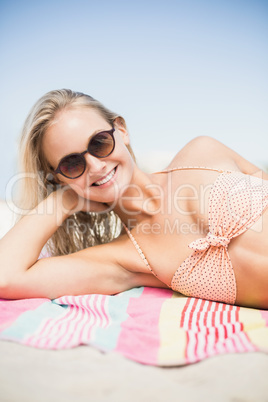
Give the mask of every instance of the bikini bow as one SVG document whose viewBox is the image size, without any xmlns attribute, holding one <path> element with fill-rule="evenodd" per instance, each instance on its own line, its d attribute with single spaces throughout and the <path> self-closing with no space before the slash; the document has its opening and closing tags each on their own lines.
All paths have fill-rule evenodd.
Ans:
<svg viewBox="0 0 268 402">
<path fill-rule="evenodd" d="M 210 233 L 209 232 L 205 238 L 201 238 L 189 244 L 189 248 L 196 250 L 202 251 L 207 249 L 211 246 L 217 247 L 224 246 L 222 247 L 227 247 L 230 242 L 230 239 L 225 237 L 217 236 L 214 235 Z"/>
</svg>

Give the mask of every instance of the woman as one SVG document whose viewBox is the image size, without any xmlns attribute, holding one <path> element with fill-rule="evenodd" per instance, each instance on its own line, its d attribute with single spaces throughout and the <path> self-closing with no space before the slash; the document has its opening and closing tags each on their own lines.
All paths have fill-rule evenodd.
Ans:
<svg viewBox="0 0 268 402">
<path fill-rule="evenodd" d="M 25 175 L 22 207 L 25 215 L 0 242 L 1 261 L 0 297 L 9 299 L 36 297 L 56 298 L 66 294 L 78 295 L 91 293 L 114 294 L 139 286 L 170 288 L 187 295 L 234 304 L 268 309 L 268 186 L 267 175 L 226 146 L 209 137 L 198 137 L 187 144 L 175 157 L 165 171 L 149 174 L 144 173 L 137 167 L 130 145 L 125 119 L 113 113 L 89 96 L 68 90 L 50 91 L 36 103 L 26 121 L 21 142 L 21 151 Z M 38 260 L 41 250 L 47 244 L 52 256 Z"/>
</svg>

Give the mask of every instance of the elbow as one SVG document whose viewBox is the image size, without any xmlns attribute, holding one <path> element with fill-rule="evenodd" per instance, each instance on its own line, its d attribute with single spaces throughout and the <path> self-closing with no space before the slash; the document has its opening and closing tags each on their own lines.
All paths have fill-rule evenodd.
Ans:
<svg viewBox="0 0 268 402">
<path fill-rule="evenodd" d="M 14 281 L 14 279 L 2 278 L 0 280 L 0 298 L 5 299 L 17 299 L 21 297 L 18 297 L 18 290 L 20 289 L 20 285 L 18 280 Z"/>
<path fill-rule="evenodd" d="M 0 278 L 0 298 L 7 299 L 9 299 L 8 294 L 10 295 L 10 291 L 11 287 L 8 281 L 3 278 Z"/>
</svg>

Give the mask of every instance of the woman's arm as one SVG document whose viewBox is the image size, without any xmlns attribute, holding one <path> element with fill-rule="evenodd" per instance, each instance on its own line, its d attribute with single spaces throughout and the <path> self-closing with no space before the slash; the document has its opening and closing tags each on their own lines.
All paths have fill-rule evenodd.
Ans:
<svg viewBox="0 0 268 402">
<path fill-rule="evenodd" d="M 73 210 L 77 201 L 71 191 L 57 191 L 39 204 L 37 208 L 21 219 L 3 238 L 0 242 L 0 298 L 12 299 L 34 297 L 47 297 L 52 299 L 67 294 L 76 295 L 90 293 L 114 294 L 137 286 L 137 276 L 119 265 L 110 244 L 97 246 L 67 256 L 49 257 L 37 261 L 39 255 L 46 242 Z"/>
<path fill-rule="evenodd" d="M 71 191 L 58 190 L 41 202 L 35 209 L 31 211 L 18 222 L 0 241 L 0 254 L 1 258 L 0 271 L 0 283 L 8 281 L 16 275 L 20 274 L 28 270 L 37 260 L 43 247 L 52 235 L 69 215 L 71 210 L 75 205 L 75 199 L 72 195 Z"/>
<path fill-rule="evenodd" d="M 108 245 L 100 245 L 66 256 L 50 257 L 38 260 L 30 269 L 20 275 L 16 275 L 0 289 L 0 298 L 13 299 L 39 297 L 43 297 L 53 299 L 65 295 L 100 294 L 115 294 L 132 288 L 140 285 L 141 274 L 136 274 L 128 271 L 115 262 L 111 253 L 107 256 L 107 249 Z"/>
</svg>

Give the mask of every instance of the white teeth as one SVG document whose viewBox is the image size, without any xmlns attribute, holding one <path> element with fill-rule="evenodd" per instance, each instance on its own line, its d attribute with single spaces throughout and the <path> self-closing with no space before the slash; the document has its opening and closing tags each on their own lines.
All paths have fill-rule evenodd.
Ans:
<svg viewBox="0 0 268 402">
<path fill-rule="evenodd" d="M 113 177 L 115 173 L 115 169 L 113 169 L 105 178 L 99 181 L 97 181 L 93 184 L 96 185 L 98 185 L 99 186 L 106 183 L 107 182 Z"/>
</svg>

